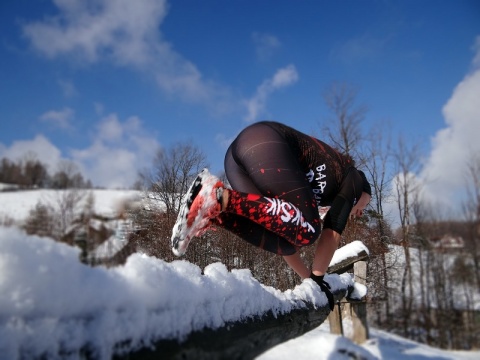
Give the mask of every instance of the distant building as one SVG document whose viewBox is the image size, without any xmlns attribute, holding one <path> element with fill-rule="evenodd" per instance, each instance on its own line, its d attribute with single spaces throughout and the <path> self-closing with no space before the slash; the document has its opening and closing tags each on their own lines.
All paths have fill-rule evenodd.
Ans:
<svg viewBox="0 0 480 360">
<path fill-rule="evenodd" d="M 465 243 L 463 237 L 459 236 L 454 236 L 449 234 L 445 234 L 444 236 L 431 238 L 430 241 L 434 249 L 455 249 L 459 250 L 464 248 L 465 247 Z"/>
<path fill-rule="evenodd" d="M 8 191 L 17 190 L 21 187 L 20 186 L 16 184 L 4 183 L 0 183 L 0 191 Z"/>
</svg>

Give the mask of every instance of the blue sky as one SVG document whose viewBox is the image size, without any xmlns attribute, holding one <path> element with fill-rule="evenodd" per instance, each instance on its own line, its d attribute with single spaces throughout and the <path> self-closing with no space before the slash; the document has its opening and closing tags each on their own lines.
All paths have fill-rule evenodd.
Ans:
<svg viewBox="0 0 480 360">
<path fill-rule="evenodd" d="M 422 143 L 423 173 L 438 178 L 443 171 L 458 173 L 458 158 L 480 150 L 474 140 L 480 131 L 480 108 L 474 96 L 480 97 L 480 1 L 408 1 L 257 1 L 65 0 L 7 0 L 0 3 L 0 156 L 21 157 L 30 149 L 54 170 L 61 159 L 72 159 L 97 186 L 127 186 L 133 183 L 138 169 L 149 166 L 157 147 L 168 147 L 179 141 L 194 143 L 204 150 L 214 172 L 222 170 L 224 151 L 235 135 L 252 121 L 274 119 L 316 135 L 330 117 L 321 94 L 335 81 L 358 87 L 357 103 L 368 106 L 365 129 L 387 121 L 394 136 L 400 135 Z M 433 192 L 460 185 L 460 181 L 450 178 L 438 182 Z"/>
</svg>

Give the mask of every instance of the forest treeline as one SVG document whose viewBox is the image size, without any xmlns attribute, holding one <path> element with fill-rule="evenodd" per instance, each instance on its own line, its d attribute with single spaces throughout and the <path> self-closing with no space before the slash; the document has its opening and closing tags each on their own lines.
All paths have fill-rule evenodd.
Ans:
<svg viewBox="0 0 480 360">
<path fill-rule="evenodd" d="M 40 188 L 47 189 L 92 188 L 91 180 L 85 179 L 74 163 L 66 160 L 60 162 L 56 171 L 51 172 L 46 164 L 41 162 L 32 151 L 21 159 L 14 160 L 4 157 L 0 160 L 0 183 L 11 184 L 24 189 Z"/>
</svg>

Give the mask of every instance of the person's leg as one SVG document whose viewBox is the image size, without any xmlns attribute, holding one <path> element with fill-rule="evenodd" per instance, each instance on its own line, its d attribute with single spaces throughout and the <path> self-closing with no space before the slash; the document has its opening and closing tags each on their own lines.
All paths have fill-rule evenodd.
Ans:
<svg viewBox="0 0 480 360">
<path fill-rule="evenodd" d="M 294 254 L 298 249 L 282 237 L 268 230 L 263 226 L 256 223 L 249 218 L 223 211 L 215 222 L 217 226 L 227 229 L 249 243 L 264 250 L 277 254 L 283 255 L 288 254 Z M 225 168 L 227 176 L 231 185 L 232 180 L 236 189 L 240 190 L 246 194 L 260 194 L 261 192 L 253 183 L 251 179 L 248 175 L 237 163 L 233 157 L 231 145 L 226 154 L 225 161 Z M 231 190 L 226 191 L 227 197 Z"/>
<path fill-rule="evenodd" d="M 312 265 L 312 273 L 318 276 L 326 274 L 326 272 L 335 252 L 340 244 L 341 235 L 333 230 L 329 229 L 323 229 L 322 233 L 317 243 L 315 251 L 314 259 Z"/>
<path fill-rule="evenodd" d="M 225 169 L 228 180 L 234 190 L 229 191 L 229 201 L 226 211 L 222 213 L 219 219 L 222 226 L 232 231 L 242 238 L 269 251 L 284 255 L 289 255 L 295 253 L 298 247 L 307 245 L 315 241 L 320 230 L 320 222 L 316 203 L 314 199 L 306 176 L 288 143 L 276 130 L 265 124 L 259 123 L 251 126 L 243 131 L 232 144 L 227 152 L 225 160 Z"/>
<path fill-rule="evenodd" d="M 302 280 L 309 277 L 311 272 L 311 271 L 305 264 L 301 258 L 299 252 L 296 252 L 295 254 L 283 256 L 283 258 L 292 270 L 293 270 L 299 275 Z"/>
<path fill-rule="evenodd" d="M 325 219 L 322 233 L 318 241 L 312 266 L 312 273 L 315 275 L 324 275 L 336 250 L 338 247 L 341 239 L 341 235 L 345 227 L 351 212 L 353 206 L 356 200 L 360 199 L 362 192 L 362 178 L 355 168 L 351 168 L 345 177 L 340 187 L 339 192 L 333 202 L 332 206 L 326 216 Z"/>
</svg>

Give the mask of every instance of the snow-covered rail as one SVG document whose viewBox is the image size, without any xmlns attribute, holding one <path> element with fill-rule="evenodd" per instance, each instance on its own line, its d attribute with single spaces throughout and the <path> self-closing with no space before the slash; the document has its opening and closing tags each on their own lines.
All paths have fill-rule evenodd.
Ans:
<svg viewBox="0 0 480 360">
<path fill-rule="evenodd" d="M 264 315 L 228 324 L 216 330 L 208 329 L 191 333 L 185 341 L 181 342 L 170 340 L 162 340 L 155 343 L 155 349 L 145 349 L 129 354 L 124 359 L 133 360 L 156 359 L 230 359 L 252 359 L 272 347 L 288 340 L 299 336 L 321 325 L 327 318 L 330 312 L 327 304 L 320 307 L 305 302 L 303 307 L 297 308 L 287 313 L 278 315 L 269 312 Z M 339 301 L 354 290 L 354 284 L 351 282 L 333 292 L 335 300 Z"/>
<path fill-rule="evenodd" d="M 297 300 L 290 311 L 279 314 L 270 311 L 260 316 L 252 317 L 241 321 L 231 322 L 215 330 L 207 328 L 193 332 L 182 342 L 171 340 L 162 340 L 155 343 L 154 348 L 145 348 L 130 354 L 124 358 L 130 360 L 157 359 L 252 359 L 272 347 L 303 334 L 319 326 L 328 318 L 330 311 L 325 301 L 320 305 L 314 301 L 310 302 L 306 298 Z M 361 242 L 357 241 L 347 245 L 339 250 L 333 259 L 326 279 L 332 286 L 332 292 L 336 302 L 351 297 L 358 300 L 365 295 L 364 286 L 355 282 L 351 274 L 344 273 L 353 267 L 357 261 L 364 261 L 368 256 L 368 250 Z"/>
<path fill-rule="evenodd" d="M 322 323 L 329 313 L 326 296 L 311 279 L 307 279 L 293 289 L 282 291 L 259 283 L 248 269 L 227 269 L 223 263 L 213 263 L 202 269 L 186 260 L 166 261 L 137 253 L 130 256 L 124 265 L 116 267 L 90 267 L 78 261 L 80 250 L 45 237 L 34 236 L 14 227 L 0 227 L 0 265 L 1 271 L 0 290 L 0 358 L 5 359 L 146 359 L 204 358 L 215 359 L 250 359 L 279 343 L 300 335 Z M 325 277 L 337 299 L 361 293 L 350 273 L 329 274 Z M 340 260 L 350 257 L 342 255 Z"/>
</svg>

